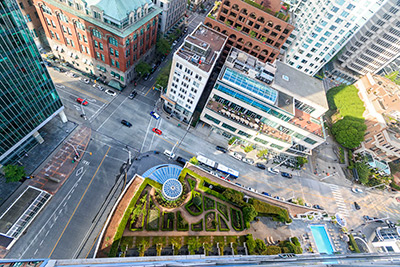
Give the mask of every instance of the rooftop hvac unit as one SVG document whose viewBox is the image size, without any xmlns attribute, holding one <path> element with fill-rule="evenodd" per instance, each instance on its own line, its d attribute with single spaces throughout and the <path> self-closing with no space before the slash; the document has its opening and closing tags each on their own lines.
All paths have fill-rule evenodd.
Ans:
<svg viewBox="0 0 400 267">
<path fill-rule="evenodd" d="M 194 56 L 193 54 L 191 61 L 192 59 L 192 62 L 198 63 L 200 58 L 200 56 L 196 54 Z"/>
</svg>

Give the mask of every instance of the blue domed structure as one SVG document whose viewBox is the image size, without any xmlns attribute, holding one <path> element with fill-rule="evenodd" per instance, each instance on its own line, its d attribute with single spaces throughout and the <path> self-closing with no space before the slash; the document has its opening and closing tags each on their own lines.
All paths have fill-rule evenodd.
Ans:
<svg viewBox="0 0 400 267">
<path fill-rule="evenodd" d="M 183 189 L 182 185 L 179 180 L 175 179 L 168 179 L 163 185 L 162 190 L 162 194 L 166 200 L 173 201 L 177 199 L 181 196 Z"/>
</svg>

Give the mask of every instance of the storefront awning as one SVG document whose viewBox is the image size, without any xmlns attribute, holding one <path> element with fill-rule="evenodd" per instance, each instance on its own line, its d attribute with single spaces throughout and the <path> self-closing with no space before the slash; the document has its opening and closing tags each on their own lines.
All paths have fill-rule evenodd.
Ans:
<svg viewBox="0 0 400 267">
<path fill-rule="evenodd" d="M 115 88 L 117 90 L 122 91 L 123 88 L 122 88 L 120 83 L 117 81 L 112 79 L 108 84 L 109 86 Z"/>
</svg>

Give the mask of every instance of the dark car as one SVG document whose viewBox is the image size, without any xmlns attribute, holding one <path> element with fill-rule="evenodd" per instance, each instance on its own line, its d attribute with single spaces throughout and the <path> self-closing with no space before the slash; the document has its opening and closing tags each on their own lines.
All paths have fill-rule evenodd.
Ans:
<svg viewBox="0 0 400 267">
<path fill-rule="evenodd" d="M 354 206 L 356 210 L 360 210 L 361 208 L 357 202 L 354 202 Z"/>
<path fill-rule="evenodd" d="M 220 151 L 224 153 L 227 153 L 229 151 L 227 149 L 221 146 L 216 146 L 216 150 Z"/>
<path fill-rule="evenodd" d="M 148 75 L 144 76 L 144 80 L 147 81 L 149 79 L 150 75 L 151 74 L 146 74 Z"/>
<path fill-rule="evenodd" d="M 287 173 L 285 172 L 281 172 L 281 176 L 287 178 L 291 179 L 293 177 L 292 174 Z"/>
<path fill-rule="evenodd" d="M 256 167 L 261 169 L 264 170 L 266 169 L 266 166 L 264 164 L 260 163 L 256 163 Z"/>
<path fill-rule="evenodd" d="M 136 97 L 137 93 L 136 91 L 132 91 L 132 92 L 129 96 L 128 98 L 130 99 L 134 99 Z"/>
<path fill-rule="evenodd" d="M 383 220 L 376 217 L 373 217 L 373 221 L 376 222 L 380 223 L 384 223 L 384 221 Z"/>
<path fill-rule="evenodd" d="M 324 210 L 322 206 L 321 208 L 321 206 L 316 204 L 317 205 L 313 205 L 313 208 L 321 210 Z"/>
<path fill-rule="evenodd" d="M 237 184 L 235 185 L 242 186 L 242 185 L 238 183 L 234 183 Z"/>
<path fill-rule="evenodd" d="M 262 192 L 262 194 L 267 196 L 271 196 L 272 195 L 266 192 Z"/>
<path fill-rule="evenodd" d="M 125 120 L 121 120 L 121 124 L 122 124 L 128 127 L 131 127 L 133 125 L 131 123 Z"/>
<path fill-rule="evenodd" d="M 61 73 L 64 73 L 66 71 L 62 68 L 58 68 L 60 67 L 53 66 L 53 69 Z"/>
<path fill-rule="evenodd" d="M 187 160 L 179 156 L 179 157 L 176 158 L 176 160 L 177 162 L 183 164 L 181 165 L 185 165 L 187 161 Z"/>
</svg>

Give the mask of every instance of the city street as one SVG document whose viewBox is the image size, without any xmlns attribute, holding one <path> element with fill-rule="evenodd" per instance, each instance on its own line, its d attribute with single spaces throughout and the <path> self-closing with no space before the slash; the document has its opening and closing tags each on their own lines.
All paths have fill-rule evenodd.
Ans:
<svg viewBox="0 0 400 267">
<path fill-rule="evenodd" d="M 92 129 L 91 140 L 86 151 L 91 153 L 85 153 L 74 171 L 61 188 L 7 255 L 8 258 L 82 258 L 87 257 L 95 244 L 109 212 L 125 182 L 124 173 L 130 150 L 133 160 L 138 154 L 154 150 L 162 152 L 166 149 L 170 150 L 185 134 L 187 125 L 177 126 L 177 122 L 162 111 L 157 104 L 161 93 L 153 88 L 157 75 L 172 57 L 172 52 L 148 81 L 140 80 L 135 88 L 130 84 L 120 93 L 113 97 L 89 84 L 82 82 L 79 78 L 73 78 L 48 68 L 65 108 L 68 119 Z M 216 145 L 227 146 L 227 140 L 217 141 L 216 133 L 199 135 L 204 130 L 203 124 L 199 123 L 196 128 L 191 128 L 180 146 L 176 151 L 177 155 L 189 159 L 199 153 L 240 172 L 240 177 L 234 181 L 243 185 L 287 199 L 300 198 L 311 204 L 318 204 L 324 208 L 332 215 L 338 212 L 346 218 L 349 228 L 356 227 L 363 223 L 362 215 L 389 218 L 394 221 L 400 220 L 400 213 L 394 196 L 386 192 L 374 191 L 355 194 L 351 191 L 351 187 L 344 177 L 336 176 L 335 180 L 343 180 L 342 185 L 332 184 L 327 180 L 322 182 L 309 175 L 307 171 L 301 170 L 290 180 L 279 175 L 275 175 L 238 160 L 215 149 Z M 194 14 L 187 19 L 189 34 L 200 22 L 204 21 L 205 14 Z M 158 120 L 149 115 L 152 110 L 163 116 Z M 134 89 L 138 95 L 132 100 L 127 97 Z M 121 124 L 121 119 L 132 123 L 132 128 Z M 83 99 L 89 103 L 83 106 L 77 102 L 77 98 Z M 152 128 L 157 128 L 163 131 L 161 135 L 154 133 Z M 357 212 L 354 207 L 355 200 L 361 207 Z M 83 118 L 80 114 L 85 114 L 87 119 Z"/>
</svg>

